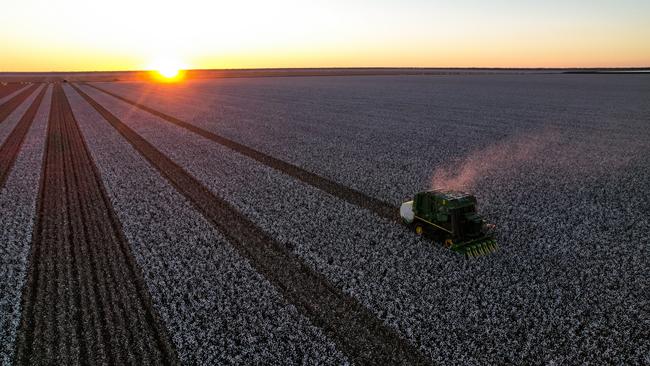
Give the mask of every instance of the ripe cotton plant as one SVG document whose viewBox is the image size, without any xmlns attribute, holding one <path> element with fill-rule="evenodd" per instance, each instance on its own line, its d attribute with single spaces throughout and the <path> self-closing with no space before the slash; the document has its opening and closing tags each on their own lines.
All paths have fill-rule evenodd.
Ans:
<svg viewBox="0 0 650 366">
<path fill-rule="evenodd" d="M 515 136 L 499 142 L 486 148 L 475 150 L 459 162 L 438 168 L 433 172 L 431 183 L 432 189 L 453 190 L 472 190 L 482 177 L 492 174 L 506 174 L 520 164 L 531 161 L 539 156 L 542 151 L 553 141 L 557 139 L 557 132 L 547 129 L 537 133 Z"/>
</svg>

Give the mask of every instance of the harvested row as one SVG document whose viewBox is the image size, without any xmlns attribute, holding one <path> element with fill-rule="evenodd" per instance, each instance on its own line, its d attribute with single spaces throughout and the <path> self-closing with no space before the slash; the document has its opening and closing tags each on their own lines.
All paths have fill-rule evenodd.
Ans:
<svg viewBox="0 0 650 366">
<path fill-rule="evenodd" d="M 26 100 L 39 86 L 37 85 L 32 85 L 14 96 L 10 99 L 0 106 L 0 124 L 2 124 L 12 112 Z"/>
<path fill-rule="evenodd" d="M 10 83 L 6 85 L 0 85 L 0 99 L 5 97 L 19 90 L 24 86 L 23 84 L 15 83 Z"/>
<path fill-rule="evenodd" d="M 43 88 L 48 89 L 22 145 L 14 163 L 5 164 L 13 167 L 9 173 L 9 168 L 0 168 L 0 175 L 5 176 L 0 195 L 0 249 L 0 365 L 10 365 L 13 355 L 16 333 L 20 320 L 20 303 L 22 290 L 28 265 L 28 257 L 34 220 L 46 131 L 47 117 L 50 108 L 51 94 L 51 88 Z M 5 153 L 0 153 L 0 159 L 5 159 Z M 7 144 L 12 141 L 8 139 Z"/>
<path fill-rule="evenodd" d="M 355 364 L 428 364 L 429 360 L 420 355 L 417 349 L 404 340 L 393 330 L 387 327 L 370 312 L 353 298 L 333 286 L 326 278 L 314 271 L 281 243 L 272 238 L 223 199 L 219 198 L 196 179 L 82 91 L 75 87 L 80 94 L 153 165 L 181 192 L 190 200 L 206 219 L 219 229 L 238 251 L 243 256 L 249 259 L 255 268 L 274 284 L 287 300 L 295 306 L 316 325 L 320 327 Z"/>
<path fill-rule="evenodd" d="M 36 223 L 29 260 L 30 264 L 22 299 L 22 317 L 17 337 L 15 359 L 17 364 L 77 364 L 81 363 L 102 364 L 177 364 L 175 352 L 153 308 L 142 275 L 133 258 L 118 221 L 108 200 L 101 181 L 60 84 L 55 84 L 49 120 Z"/>
<path fill-rule="evenodd" d="M 91 84 L 87 84 L 92 87 L 114 97 L 148 112 L 169 122 L 229 148 L 241 154 L 288 175 L 316 188 L 324 191 L 348 202 L 374 212 L 381 217 L 397 221 L 396 208 L 392 205 L 340 184 L 294 165 L 281 160 L 242 144 L 191 124 L 164 113 Z"/>
<path fill-rule="evenodd" d="M 649 229 L 644 211 L 650 201 L 647 191 L 637 189 L 648 185 L 648 147 L 638 149 L 629 164 L 609 166 L 612 159 L 599 159 L 597 165 L 585 164 L 584 153 L 574 140 L 562 149 L 568 160 L 578 157 L 578 163 L 567 166 L 552 158 L 554 145 L 548 147 L 540 158 L 513 164 L 506 172 L 496 171 L 477 187 L 482 210 L 497 220 L 503 251 L 472 263 L 413 239 L 414 235 L 388 222 L 249 159 L 103 93 L 84 87 L 89 94 L 177 163 L 302 258 L 340 288 L 354 296 L 386 322 L 439 363 L 479 364 L 608 363 L 642 364 L 648 348 L 643 307 L 647 285 L 644 274 Z M 611 138 L 611 144 L 593 145 L 595 156 L 609 155 L 624 162 L 623 143 L 635 137 L 632 146 L 639 146 L 643 136 L 630 126 L 625 139 Z M 614 122 L 633 125 L 640 115 L 636 113 Z M 383 172 L 366 177 L 387 191 L 393 188 L 380 186 Z M 595 128 L 604 129 L 612 125 L 606 119 L 594 119 Z M 346 162 L 343 156 L 329 164 L 355 166 L 358 162 Z M 202 98 L 183 108 L 190 115 Z M 469 146 L 487 144 L 491 138 L 487 136 Z M 650 104 L 635 105 L 642 113 Z M 311 140 L 316 144 L 322 136 L 316 133 Z M 216 120 L 205 119 L 202 123 L 208 125 Z M 571 131 L 584 139 L 581 131 Z"/>
<path fill-rule="evenodd" d="M 282 298 L 281 294 L 238 253 L 217 230 L 109 124 L 103 121 L 103 117 L 67 85 L 65 90 L 83 134 L 104 181 L 106 189 L 148 285 L 156 308 L 167 327 L 183 364 L 239 365 L 244 364 L 321 365 L 325 364 L 342 365 L 350 362 L 335 348 L 334 343 Z"/>
</svg>

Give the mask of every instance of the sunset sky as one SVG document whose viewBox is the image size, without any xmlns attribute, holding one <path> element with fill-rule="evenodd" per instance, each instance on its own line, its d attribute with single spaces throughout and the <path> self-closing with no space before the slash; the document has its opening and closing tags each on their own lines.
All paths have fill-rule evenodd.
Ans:
<svg viewBox="0 0 650 366">
<path fill-rule="evenodd" d="M 345 67 L 398 66 L 427 67 L 605 67 L 650 66 L 650 0 L 587 1 L 498 1 L 461 0 L 457 1 L 390 0 L 244 1 L 151 1 L 123 0 L 103 1 L 65 0 L 59 1 L 22 0 L 3 2 L 0 14 L 0 71 L 44 71 L 131 70 L 156 68 L 162 63 L 187 68 Z"/>
</svg>

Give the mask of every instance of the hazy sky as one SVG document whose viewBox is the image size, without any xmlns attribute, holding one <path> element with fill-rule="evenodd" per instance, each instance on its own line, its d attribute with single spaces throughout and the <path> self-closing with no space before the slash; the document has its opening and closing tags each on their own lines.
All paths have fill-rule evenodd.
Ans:
<svg viewBox="0 0 650 366">
<path fill-rule="evenodd" d="M 93 70 L 125 70 L 151 68 L 164 61 L 190 68 L 308 67 L 346 66 L 567 67 L 650 66 L 650 0 L 487 1 L 469 0 L 449 1 L 397 0 L 303 1 L 280 0 L 220 1 L 159 1 L 115 0 L 107 1 L 60 0 L 6 0 L 0 8 L 0 71 Z"/>
</svg>

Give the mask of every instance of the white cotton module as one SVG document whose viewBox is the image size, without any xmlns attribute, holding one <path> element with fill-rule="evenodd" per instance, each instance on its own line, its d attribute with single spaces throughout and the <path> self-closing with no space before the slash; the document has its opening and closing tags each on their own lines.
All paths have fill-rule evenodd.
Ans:
<svg viewBox="0 0 650 366">
<path fill-rule="evenodd" d="M 404 220 L 404 221 L 408 223 L 412 223 L 414 219 L 413 206 L 413 201 L 403 202 L 400 208 L 400 215 Z"/>
</svg>

